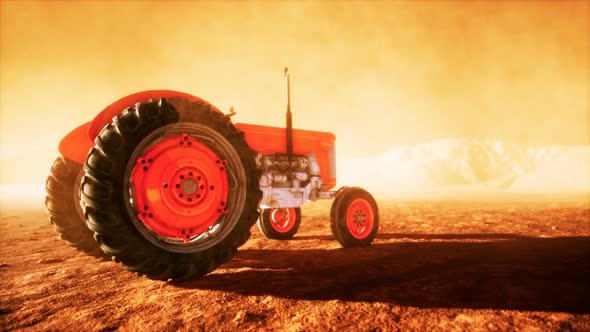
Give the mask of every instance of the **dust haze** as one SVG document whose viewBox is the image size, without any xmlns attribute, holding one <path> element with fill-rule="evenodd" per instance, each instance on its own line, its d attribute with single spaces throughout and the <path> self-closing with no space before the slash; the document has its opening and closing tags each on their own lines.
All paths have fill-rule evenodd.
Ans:
<svg viewBox="0 0 590 332">
<path fill-rule="evenodd" d="M 590 1 L 171 1 L 30 1 L 0 0 L 0 330 L 283 330 L 297 331 L 320 330 L 489 330 L 590 331 L 590 325 L 590 155 Z M 175 89 L 197 95 L 227 112 L 232 105 L 237 112 L 234 121 L 284 127 L 285 89 L 282 69 L 290 67 L 294 127 L 332 132 L 336 135 L 338 185 L 361 185 L 377 197 L 381 227 L 371 247 L 342 249 L 330 231 L 331 200 L 302 205 L 301 228 L 291 241 L 268 240 L 256 227 L 234 258 L 203 278 L 183 283 L 165 283 L 134 275 L 113 261 L 88 256 L 58 239 L 43 210 L 44 182 L 62 137 L 120 97 L 146 89 Z"/>
<path fill-rule="evenodd" d="M 444 139 L 491 139 L 530 146 L 590 145 L 590 6 L 588 1 L 532 2 L 378 1 L 358 2 L 312 2 L 300 1 L 226 2 L 142 1 L 106 2 L 92 1 L 64 2 L 2 1 L 0 15 L 1 183 L 41 183 L 57 153 L 57 145 L 62 136 L 81 123 L 91 120 L 98 111 L 119 97 L 141 90 L 163 88 L 185 91 L 204 98 L 225 111 L 232 105 L 237 109 L 236 121 L 283 126 L 285 95 L 282 67 L 289 66 L 292 73 L 292 100 L 296 127 L 336 133 L 340 167 L 351 159 L 377 156 L 395 147 L 429 143 Z"/>
</svg>

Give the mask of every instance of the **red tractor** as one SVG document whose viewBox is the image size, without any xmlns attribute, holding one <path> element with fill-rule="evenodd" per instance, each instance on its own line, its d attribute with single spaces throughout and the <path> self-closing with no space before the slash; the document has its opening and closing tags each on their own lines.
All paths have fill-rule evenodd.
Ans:
<svg viewBox="0 0 590 332">
<path fill-rule="evenodd" d="M 129 270 L 153 279 L 168 280 L 183 280 L 205 275 L 233 257 L 250 236 L 250 229 L 257 220 L 261 231 L 267 238 L 283 240 L 292 238 L 298 230 L 301 219 L 300 206 L 308 201 L 335 198 L 330 213 L 332 233 L 343 247 L 370 245 L 378 231 L 379 217 L 376 201 L 367 191 L 357 187 L 347 187 L 332 191 L 336 184 L 335 157 L 335 136 L 331 133 L 292 129 L 289 90 L 289 76 L 285 70 L 288 95 L 286 128 L 234 123 L 229 119 L 234 113 L 224 114 L 208 102 L 189 94 L 167 90 L 144 91 L 127 96 L 109 105 L 91 121 L 80 126 L 63 138 L 59 145 L 60 156 L 54 162 L 46 184 L 46 205 L 51 222 L 61 237 L 77 248 L 92 255 L 106 255 L 121 263 Z"/>
</svg>

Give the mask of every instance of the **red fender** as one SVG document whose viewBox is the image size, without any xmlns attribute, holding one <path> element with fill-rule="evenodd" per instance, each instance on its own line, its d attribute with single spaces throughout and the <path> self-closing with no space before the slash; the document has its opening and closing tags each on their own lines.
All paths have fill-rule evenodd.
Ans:
<svg viewBox="0 0 590 332">
<path fill-rule="evenodd" d="M 99 113 L 93 120 L 78 127 L 71 132 L 62 139 L 59 145 L 59 152 L 65 157 L 81 164 L 85 163 L 88 151 L 94 146 L 94 140 L 105 125 L 110 124 L 113 118 L 127 108 L 132 107 L 137 103 L 152 99 L 179 97 L 187 98 L 192 101 L 204 102 L 204 100 L 193 95 L 177 91 L 169 90 L 149 90 L 132 94 L 122 98 L 112 103 Z"/>
<path fill-rule="evenodd" d="M 67 158 L 81 164 L 85 163 L 88 152 L 94 145 L 93 139 L 90 139 L 88 135 L 88 129 L 92 122 L 88 122 L 73 130 L 62 139 L 59 144 L 59 151 L 63 157 Z"/>
</svg>

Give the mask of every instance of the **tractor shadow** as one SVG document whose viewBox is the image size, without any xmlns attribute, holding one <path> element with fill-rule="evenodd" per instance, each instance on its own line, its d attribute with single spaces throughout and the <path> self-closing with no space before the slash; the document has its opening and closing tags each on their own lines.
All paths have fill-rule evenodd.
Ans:
<svg viewBox="0 0 590 332">
<path fill-rule="evenodd" d="M 435 240 L 490 240 L 495 239 L 502 240 L 531 238 L 516 234 L 497 233 L 475 234 L 432 234 L 410 233 L 388 233 L 386 234 L 377 234 L 376 239 L 388 240 L 393 239 L 412 239 Z M 308 240 L 314 240 L 335 241 L 336 239 L 331 235 L 313 235 L 309 236 L 303 235 L 294 235 L 295 237 L 289 241 Z"/>
<path fill-rule="evenodd" d="M 507 234 L 381 234 L 378 239 L 396 238 L 406 242 L 375 244 L 367 248 L 284 250 L 262 249 L 248 249 L 239 251 L 235 258 L 221 267 L 228 273 L 213 273 L 195 281 L 179 283 L 178 287 L 198 289 L 219 290 L 245 295 L 266 295 L 291 299 L 381 302 L 425 308 L 454 308 L 550 311 L 577 313 L 590 313 L 590 237 L 533 238 Z"/>
</svg>

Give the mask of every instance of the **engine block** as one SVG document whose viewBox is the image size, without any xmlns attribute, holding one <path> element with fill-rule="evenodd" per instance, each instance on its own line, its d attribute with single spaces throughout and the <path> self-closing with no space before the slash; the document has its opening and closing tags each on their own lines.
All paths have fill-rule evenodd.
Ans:
<svg viewBox="0 0 590 332">
<path fill-rule="evenodd" d="M 322 187 L 322 181 L 320 175 L 320 169 L 317 161 L 315 155 L 311 154 L 306 156 L 302 155 L 293 155 L 290 162 L 287 154 L 258 154 L 256 158 L 257 167 L 262 170 L 259 182 L 259 186 L 263 194 L 260 204 L 260 208 L 298 207 L 309 200 L 316 200 L 318 197 L 318 192 Z"/>
</svg>

